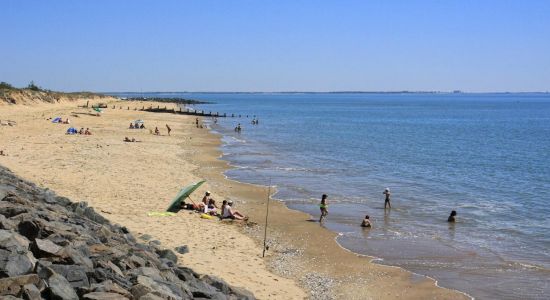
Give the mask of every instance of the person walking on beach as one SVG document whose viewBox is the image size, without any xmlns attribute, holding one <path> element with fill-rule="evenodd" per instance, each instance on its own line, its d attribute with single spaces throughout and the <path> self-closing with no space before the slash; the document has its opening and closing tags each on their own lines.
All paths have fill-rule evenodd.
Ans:
<svg viewBox="0 0 550 300">
<path fill-rule="evenodd" d="M 325 218 L 324 217 L 328 215 L 328 211 L 327 196 L 328 195 L 324 194 L 323 193 L 320 205 L 321 216 L 320 217 L 319 222 L 323 222 L 321 221 Z"/>
<path fill-rule="evenodd" d="M 168 132 L 168 136 L 170 136 L 171 129 L 167 123 L 166 126 Z"/>
<path fill-rule="evenodd" d="M 385 191 L 383 193 L 385 196 L 385 201 L 384 208 L 385 210 L 387 206 L 388 207 L 391 209 L 390 196 L 391 195 L 390 190 L 389 188 L 385 188 Z"/>
</svg>

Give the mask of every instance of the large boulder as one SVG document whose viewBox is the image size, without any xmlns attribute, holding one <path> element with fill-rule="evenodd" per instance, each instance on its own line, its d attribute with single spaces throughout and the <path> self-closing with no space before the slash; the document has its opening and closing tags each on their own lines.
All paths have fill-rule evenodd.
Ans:
<svg viewBox="0 0 550 300">
<path fill-rule="evenodd" d="M 79 298 L 77 294 L 67 279 L 61 275 L 56 273 L 51 269 L 50 275 L 47 281 L 48 286 L 46 290 L 46 294 L 50 299 L 69 300 L 78 300 Z"/>
</svg>

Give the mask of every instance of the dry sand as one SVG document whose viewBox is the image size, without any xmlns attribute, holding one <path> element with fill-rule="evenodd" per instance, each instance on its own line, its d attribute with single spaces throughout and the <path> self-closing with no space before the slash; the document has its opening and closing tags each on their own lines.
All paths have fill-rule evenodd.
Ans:
<svg viewBox="0 0 550 300">
<path fill-rule="evenodd" d="M 0 106 L 0 120 L 10 119 L 17 122 L 17 126 L 0 126 L 0 148 L 9 156 L 0 156 L 0 163 L 21 176 L 76 201 L 86 201 L 113 222 L 126 226 L 138 236 L 147 234 L 167 248 L 187 245 L 190 252 L 178 257 L 182 262 L 198 272 L 219 276 L 231 284 L 248 289 L 261 299 L 302 299 L 308 297 L 316 299 L 390 299 L 395 298 L 420 299 L 459 299 L 467 297 L 457 292 L 436 287 L 433 280 L 413 275 L 401 269 L 372 264 L 370 257 L 360 256 L 339 247 L 335 241 L 335 234 L 308 220 L 310 216 L 286 208 L 281 202 L 273 201 L 270 210 L 269 250 L 265 259 L 261 257 L 262 247 L 258 239 L 264 232 L 261 226 L 246 226 L 241 223 L 201 219 L 198 214 L 182 211 L 171 217 L 151 217 L 146 214 L 152 211 L 163 211 L 181 187 L 204 178 L 209 180 L 191 196 L 197 202 L 207 189 L 212 191 L 213 197 L 219 201 L 230 198 L 236 202 L 237 209 L 251 215 L 251 223 L 263 223 L 267 188 L 245 184 L 226 179 L 223 173 L 229 166 L 219 159 L 219 137 L 194 126 L 195 117 L 170 114 L 145 112 L 132 110 L 145 104 L 134 102 L 112 102 L 99 118 L 90 109 L 78 108 L 76 102 L 62 102 L 58 104 L 37 104 L 32 106 L 12 105 Z M 65 135 L 68 125 L 50 123 L 47 118 L 58 116 L 71 119 L 71 126 L 90 128 L 93 136 Z M 137 119 L 145 120 L 146 130 L 127 129 L 131 121 Z M 155 136 L 148 132 L 156 126 L 161 130 L 162 136 Z M 136 143 L 122 142 L 124 137 L 135 138 L 142 142 Z M 166 123 L 172 128 L 171 136 L 166 136 Z"/>
</svg>

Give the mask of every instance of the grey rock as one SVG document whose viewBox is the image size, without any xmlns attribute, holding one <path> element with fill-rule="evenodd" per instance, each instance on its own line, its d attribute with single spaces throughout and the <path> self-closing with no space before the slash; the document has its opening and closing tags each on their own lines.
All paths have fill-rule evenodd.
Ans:
<svg viewBox="0 0 550 300">
<path fill-rule="evenodd" d="M 142 258 L 138 256 L 134 255 L 132 255 L 125 260 L 125 261 L 130 264 L 131 268 L 143 267 L 146 266 L 146 261 Z"/>
<path fill-rule="evenodd" d="M 153 246 L 157 246 L 161 245 L 161 242 L 157 240 L 151 240 L 150 242 L 149 240 L 149 245 Z"/>
<path fill-rule="evenodd" d="M 206 275 L 202 277 L 201 276 L 202 281 L 214 287 L 219 291 L 225 294 L 229 294 L 230 292 L 230 288 L 228 284 L 226 282 L 219 278 L 214 276 Z"/>
<path fill-rule="evenodd" d="M 90 289 L 90 291 L 97 292 L 106 292 L 117 293 L 125 296 L 129 298 L 132 296 L 130 292 L 110 280 L 105 281 L 98 284 L 93 284 Z"/>
<path fill-rule="evenodd" d="M 62 249 L 62 248 L 51 241 L 50 240 L 42 239 L 35 239 L 34 243 L 33 243 L 31 248 L 36 257 L 49 257 L 58 255 L 58 254 Z"/>
<path fill-rule="evenodd" d="M 129 299 L 129 298 L 117 293 L 101 292 L 94 292 L 86 294 L 85 294 L 82 299 L 97 300 L 118 300 Z"/>
<path fill-rule="evenodd" d="M 144 234 L 140 236 L 139 237 L 139 238 L 145 241 L 147 241 L 151 239 L 152 237 L 152 236 L 148 234 Z"/>
<path fill-rule="evenodd" d="M 44 259 L 39 259 L 35 266 L 35 271 L 38 276 L 42 279 L 46 279 L 50 276 L 50 272 L 49 268 L 52 266 L 52 262 L 48 261 Z"/>
<path fill-rule="evenodd" d="M 164 258 L 162 260 L 161 258 L 161 263 L 159 266 L 159 270 L 171 270 L 177 266 L 178 265 L 171 260 Z"/>
<path fill-rule="evenodd" d="M 136 277 L 141 276 L 139 275 L 145 276 L 151 278 L 155 280 L 163 280 L 158 269 L 150 267 L 138 267 L 140 268 L 133 269 L 128 272 L 128 275 L 132 275 Z"/>
<path fill-rule="evenodd" d="M 18 228 L 18 232 L 30 240 L 33 240 L 38 237 L 41 237 L 42 230 L 41 226 L 37 221 L 25 220 L 19 223 L 17 227 Z"/>
<path fill-rule="evenodd" d="M 21 251 L 29 249 L 29 241 L 25 237 L 18 234 L 12 231 L 4 230 L 0 230 L 0 249 L 5 249 L 11 251 Z"/>
<path fill-rule="evenodd" d="M 215 288 L 208 284 L 198 279 L 194 279 L 186 282 L 187 283 L 189 287 L 189 291 L 193 294 L 194 297 L 203 297 L 208 298 L 209 296 L 207 295 L 212 295 L 218 292 Z"/>
<path fill-rule="evenodd" d="M 168 297 L 172 299 L 183 299 L 182 294 L 183 294 L 181 290 L 177 291 L 179 288 L 172 286 L 168 282 L 158 281 L 148 277 L 139 275 L 137 278 L 137 284 L 143 286 L 151 291 L 155 294 L 162 297 Z"/>
<path fill-rule="evenodd" d="M 61 275 L 56 273 L 52 271 L 52 273 L 48 279 L 47 278 L 48 287 L 46 290 L 46 294 L 52 299 L 75 300 L 79 299 L 75 291 L 72 287 L 67 279 Z"/>
<path fill-rule="evenodd" d="M 107 224 L 110 222 L 109 221 L 99 214 L 95 212 L 93 208 L 89 207 L 88 206 L 87 202 L 80 202 L 78 203 L 74 203 L 70 205 L 74 212 L 76 214 L 80 216 L 88 218 L 90 220 L 100 224 Z"/>
<path fill-rule="evenodd" d="M 174 252 L 168 249 L 165 249 L 157 251 L 157 254 L 162 258 L 164 258 L 172 261 L 175 263 L 177 263 L 178 258 Z"/>
<path fill-rule="evenodd" d="M 189 252 L 188 246 L 186 245 L 181 245 L 183 246 L 179 246 L 175 248 L 175 251 L 181 254 L 185 254 Z"/>
<path fill-rule="evenodd" d="M 140 298 L 152 292 L 153 290 L 152 288 L 142 284 L 137 284 L 133 286 L 132 286 L 130 290 L 131 293 L 134 299 L 142 299 Z"/>
<path fill-rule="evenodd" d="M 86 272 L 88 270 L 86 267 L 75 265 L 67 265 L 53 264 L 49 267 L 55 272 L 61 275 L 66 278 L 69 283 L 73 288 L 80 287 L 89 287 L 90 285 Z"/>
<path fill-rule="evenodd" d="M 40 291 L 36 285 L 32 284 L 27 284 L 23 286 L 22 291 L 23 289 L 22 295 L 23 299 L 30 300 L 41 299 L 41 295 Z"/>
<path fill-rule="evenodd" d="M 12 230 L 16 227 L 14 222 L 7 218 L 3 215 L 0 214 L 0 229 L 11 230 Z"/>
<path fill-rule="evenodd" d="M 69 258 L 73 263 L 77 265 L 81 265 L 87 267 L 88 269 L 92 269 L 93 267 L 93 263 L 92 261 L 86 254 L 71 247 L 64 247 L 60 254 Z"/>
<path fill-rule="evenodd" d="M 7 218 L 12 218 L 16 216 L 27 212 L 28 211 L 26 208 L 15 206 L 12 204 L 1 204 L 0 207 L 0 214 L 5 216 Z M 4 198 L 4 202 L 5 200 L 7 198 Z"/>
<path fill-rule="evenodd" d="M 179 267 L 176 269 L 174 269 L 174 273 L 177 275 L 180 280 L 185 281 L 191 281 L 195 280 L 199 277 L 197 273 L 195 273 L 192 269 L 184 267 Z"/>
<path fill-rule="evenodd" d="M 248 291 L 243 288 L 237 287 L 231 287 L 231 297 L 240 300 L 255 300 L 256 298 L 252 293 Z"/>
<path fill-rule="evenodd" d="M 164 299 L 152 293 L 147 293 L 149 294 L 146 294 L 140 297 L 139 300 L 164 300 Z"/>
<path fill-rule="evenodd" d="M 128 279 L 123 276 L 120 276 L 112 272 L 112 271 L 101 268 L 95 268 L 93 273 L 91 272 L 87 274 L 90 280 L 94 279 L 94 282 L 99 283 L 107 280 L 111 280 L 115 283 L 126 289 L 129 289 L 132 285 L 132 284 Z"/>
<path fill-rule="evenodd" d="M 5 276 L 9 277 L 22 275 L 30 273 L 34 270 L 34 266 L 37 261 L 30 252 L 12 252 L 8 255 L 4 256 L 5 252 L 2 249 L 0 252 L 0 276 Z"/>
<path fill-rule="evenodd" d="M 0 295 L 5 294 L 9 294 L 9 290 L 15 290 L 19 291 L 22 287 L 28 284 L 33 284 L 35 285 L 39 283 L 40 279 L 36 274 L 25 275 L 5 278 L 0 279 Z"/>
</svg>

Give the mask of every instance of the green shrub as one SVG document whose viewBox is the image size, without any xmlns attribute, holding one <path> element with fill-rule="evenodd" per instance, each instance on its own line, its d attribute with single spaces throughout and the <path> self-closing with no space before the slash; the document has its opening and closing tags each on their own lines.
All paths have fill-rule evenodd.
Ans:
<svg viewBox="0 0 550 300">
<path fill-rule="evenodd" d="M 0 89 L 15 89 L 11 84 L 4 82 L 0 82 Z"/>
<path fill-rule="evenodd" d="M 32 81 L 28 84 L 27 89 L 34 91 L 41 91 L 41 88 L 34 83 L 34 81 Z"/>
</svg>

